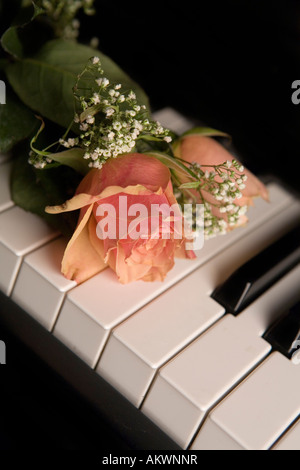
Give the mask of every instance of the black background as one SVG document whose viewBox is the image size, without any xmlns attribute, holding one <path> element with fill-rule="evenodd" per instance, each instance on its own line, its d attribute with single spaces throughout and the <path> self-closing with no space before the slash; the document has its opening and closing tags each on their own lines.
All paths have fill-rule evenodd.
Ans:
<svg viewBox="0 0 300 470">
<path fill-rule="evenodd" d="M 279 176 L 298 189 L 298 179 L 300 132 L 300 108 L 291 103 L 292 82 L 300 78 L 300 1 L 287 1 L 226 0 L 219 2 L 201 1 L 119 2 L 96 1 L 97 16 L 82 19 L 81 41 L 87 41 L 95 35 L 100 39 L 99 48 L 111 57 L 138 82 L 142 85 L 149 96 L 153 109 L 170 106 L 211 126 L 230 133 L 236 146 L 249 168 L 258 174 L 269 173 Z M 92 410 L 69 391 L 67 386 L 50 371 L 26 348 L 21 345 L 0 326 L 0 338 L 7 343 L 7 365 L 0 368 L 1 387 L 0 392 L 0 448 L 28 448 L 33 447 L 79 449 L 121 449 L 126 447 L 112 431 L 94 416 Z"/>
<path fill-rule="evenodd" d="M 228 132 L 233 136 L 233 142 L 250 168 L 257 173 L 275 173 L 298 187 L 298 176 L 295 168 L 299 161 L 300 127 L 300 108 L 291 103 L 292 82 L 300 77 L 300 5 L 297 0 L 273 1 L 256 0 L 188 1 L 182 2 L 166 1 L 128 4 L 96 1 L 99 6 L 97 16 L 91 19 L 89 24 L 94 26 L 87 32 L 99 37 L 101 50 L 109 55 L 143 86 L 149 96 L 154 109 L 169 105 L 212 126 Z M 82 41 L 88 37 L 85 32 Z"/>
</svg>

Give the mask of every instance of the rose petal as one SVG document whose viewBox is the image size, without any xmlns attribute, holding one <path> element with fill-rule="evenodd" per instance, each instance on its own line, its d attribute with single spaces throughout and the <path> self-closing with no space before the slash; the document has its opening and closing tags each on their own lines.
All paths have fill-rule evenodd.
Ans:
<svg viewBox="0 0 300 470">
<path fill-rule="evenodd" d="M 62 272 L 67 279 L 75 280 L 78 284 L 83 282 L 101 271 L 107 267 L 102 257 L 95 250 L 90 242 L 88 223 L 92 213 L 93 206 L 91 204 L 74 233 L 66 248 L 62 262 Z"/>
<path fill-rule="evenodd" d="M 115 159 L 108 160 L 100 171 L 95 169 L 91 170 L 83 180 L 75 193 L 87 193 L 93 195 L 99 194 L 106 188 L 110 186 L 119 186 L 123 188 L 130 186 L 141 185 L 154 192 L 161 188 L 165 189 L 169 183 L 170 177 L 170 172 L 168 168 L 157 159 L 143 154 L 134 153 L 120 156 Z"/>
<path fill-rule="evenodd" d="M 165 279 L 167 272 L 162 272 L 161 269 L 154 267 L 150 268 L 152 269 L 141 279 L 145 282 L 156 282 L 160 281 L 161 283 Z M 168 264 L 168 271 L 170 271 L 174 266 L 174 261 Z"/>
<path fill-rule="evenodd" d="M 97 201 L 99 198 L 99 196 L 92 196 L 89 194 L 82 193 L 75 195 L 72 199 L 68 200 L 61 205 L 53 206 L 47 206 L 44 211 L 50 214 L 56 214 L 64 212 L 72 211 L 80 209 L 83 207 L 90 205 Z"/>
<path fill-rule="evenodd" d="M 143 278 L 149 271 L 150 267 L 144 264 L 138 264 L 131 266 L 126 263 L 125 253 L 124 253 L 122 245 L 118 244 L 116 255 L 116 260 L 115 269 L 119 280 L 122 284 L 126 284 L 136 280 Z"/>
</svg>

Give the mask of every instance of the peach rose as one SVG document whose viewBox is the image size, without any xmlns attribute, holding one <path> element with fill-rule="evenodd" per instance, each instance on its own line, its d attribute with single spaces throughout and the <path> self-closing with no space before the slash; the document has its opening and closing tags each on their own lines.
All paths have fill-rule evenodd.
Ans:
<svg viewBox="0 0 300 470">
<path fill-rule="evenodd" d="M 172 187 L 169 169 L 155 158 L 141 154 L 128 154 L 107 161 L 101 170 L 92 169 L 81 182 L 74 197 L 61 206 L 46 207 L 47 213 L 56 213 L 81 209 L 77 227 L 65 251 L 62 263 L 62 273 L 79 284 L 109 266 L 115 271 L 121 283 L 126 283 L 140 279 L 147 281 L 163 280 L 174 264 L 174 257 L 195 258 L 194 252 L 185 250 L 186 236 L 176 237 L 176 217 L 169 211 L 168 227 L 170 231 L 168 239 L 162 236 L 166 226 L 163 218 L 152 214 L 151 209 L 154 204 L 167 208 L 177 204 Z M 141 207 L 144 212 L 137 217 L 136 209 Z M 153 237 L 153 226 L 156 231 Z M 127 209 L 126 215 L 122 209 Z M 183 222 L 181 217 L 181 227 Z"/>
<path fill-rule="evenodd" d="M 235 159 L 225 148 L 212 138 L 198 135 L 191 135 L 183 138 L 174 149 L 175 155 L 190 163 L 197 163 L 201 165 L 209 165 L 203 169 L 204 170 L 212 171 L 214 169 L 210 165 L 219 165 L 227 161 L 231 162 Z M 242 196 L 241 198 L 234 201 L 238 206 L 246 206 L 253 205 L 253 198 L 259 196 L 269 202 L 268 191 L 264 184 L 254 175 L 248 170 L 244 168 L 243 174 L 247 176 L 247 180 L 245 184 L 245 189 L 241 190 Z M 217 202 L 210 193 L 203 191 L 203 193 L 207 202 L 212 203 Z M 213 213 L 219 217 L 226 219 L 226 214 L 220 212 L 217 208 L 213 208 Z M 244 215 L 240 217 L 238 226 L 247 222 L 248 218 Z M 216 181 L 221 182 L 220 178 L 216 175 Z"/>
</svg>

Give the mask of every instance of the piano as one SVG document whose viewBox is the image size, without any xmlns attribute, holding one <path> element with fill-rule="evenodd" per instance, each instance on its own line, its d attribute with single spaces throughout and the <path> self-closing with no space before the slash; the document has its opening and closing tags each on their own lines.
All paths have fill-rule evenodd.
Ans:
<svg viewBox="0 0 300 470">
<path fill-rule="evenodd" d="M 0 324 L 18 338 L 96 411 L 135 449 L 190 450 L 300 450 L 300 367 L 297 352 L 299 337 L 300 266 L 299 243 L 300 200 L 296 192 L 276 179 L 269 178 L 270 203 L 258 198 L 248 212 L 250 223 L 227 234 L 207 241 L 195 260 L 178 260 L 164 282 L 146 283 L 140 281 L 125 286 L 118 283 L 114 273 L 108 269 L 80 285 L 65 279 L 60 273 L 60 264 L 66 241 L 38 217 L 15 206 L 10 197 L 9 187 L 10 161 L 2 158 L 0 169 Z M 191 121 L 171 108 L 165 108 L 155 113 L 155 119 L 176 132 L 183 132 L 191 127 Z M 221 301 L 223 296 L 235 298 L 234 283 L 242 279 L 247 283 L 239 296 L 228 305 Z"/>
</svg>

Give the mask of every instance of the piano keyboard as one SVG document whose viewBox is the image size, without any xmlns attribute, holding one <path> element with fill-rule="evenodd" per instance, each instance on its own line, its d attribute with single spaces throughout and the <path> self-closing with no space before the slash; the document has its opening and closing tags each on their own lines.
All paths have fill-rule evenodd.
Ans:
<svg viewBox="0 0 300 470">
<path fill-rule="evenodd" d="M 96 380 L 102 378 L 123 396 L 125 406 L 137 410 L 142 420 L 153 423 L 153 430 L 168 438 L 165 449 L 170 448 L 199 450 L 246 449 L 291 449 L 300 450 L 299 392 L 300 386 L 300 368 L 293 359 L 274 349 L 264 336 L 270 326 L 299 301 L 300 263 L 296 263 L 236 316 L 227 311 L 212 295 L 216 288 L 224 283 L 235 271 L 293 229 L 300 220 L 300 201 L 288 190 L 276 182 L 269 183 L 270 203 L 258 198 L 248 212 L 249 222 L 246 227 L 239 228 L 224 236 L 207 241 L 195 260 L 178 260 L 164 282 L 145 283 L 140 281 L 125 286 L 118 283 L 115 274 L 107 269 L 79 286 L 75 282 L 66 280 L 60 273 L 60 264 L 66 241 L 36 216 L 14 206 L 9 193 L 9 174 L 11 163 L 5 160 L 0 166 L 0 290 L 41 326 L 55 344 L 62 344 L 86 365 Z M 155 118 L 176 132 L 185 132 L 192 124 L 169 107 L 156 113 Z M 108 408 L 112 405 L 107 402 L 103 405 Z M 81 382 L 78 370 L 77 379 Z"/>
</svg>

